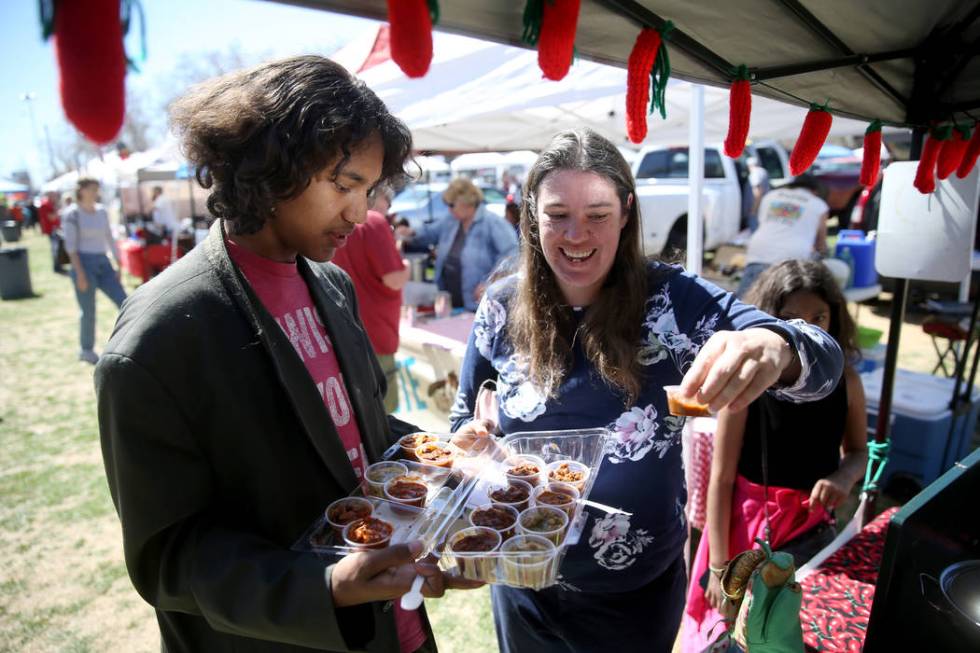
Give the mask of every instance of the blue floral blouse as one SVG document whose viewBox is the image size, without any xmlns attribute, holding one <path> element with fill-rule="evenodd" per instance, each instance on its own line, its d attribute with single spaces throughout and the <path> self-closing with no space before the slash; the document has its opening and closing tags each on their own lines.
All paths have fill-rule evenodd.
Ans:
<svg viewBox="0 0 980 653">
<path fill-rule="evenodd" d="M 590 508 L 580 543 L 571 547 L 562 565 L 560 581 L 564 589 L 597 592 L 626 592 L 651 582 L 681 555 L 687 532 L 684 510 L 687 495 L 680 447 L 683 418 L 668 415 L 664 385 L 679 384 L 701 347 L 715 331 L 765 327 L 782 334 L 799 353 L 803 371 L 795 385 L 769 389 L 778 398 L 801 403 L 822 398 L 833 390 L 842 372 L 843 359 L 840 347 L 827 333 L 800 320 L 783 322 L 735 299 L 733 295 L 676 267 L 650 262 L 647 307 L 637 355 L 646 373 L 637 403 L 626 407 L 624 395 L 601 380 L 577 343 L 574 347 L 572 368 L 550 400 L 527 377 L 527 367 L 515 356 L 506 331 L 508 305 L 516 287 L 516 277 L 507 277 L 490 287 L 478 308 L 461 372 L 459 392 L 450 416 L 453 431 L 472 418 L 477 393 L 484 380 L 496 379 L 500 429 L 505 433 L 603 427 L 613 432 L 591 494 L 593 500 L 632 514 L 605 514 Z"/>
</svg>

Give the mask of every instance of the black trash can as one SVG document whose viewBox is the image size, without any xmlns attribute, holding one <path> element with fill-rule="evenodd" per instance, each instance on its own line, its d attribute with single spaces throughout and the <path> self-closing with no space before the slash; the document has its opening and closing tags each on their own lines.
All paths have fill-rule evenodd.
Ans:
<svg viewBox="0 0 980 653">
<path fill-rule="evenodd" d="M 0 232 L 2 232 L 3 240 L 7 242 L 15 242 L 20 240 L 21 234 L 21 224 L 14 220 L 6 220 L 0 226 Z"/>
<path fill-rule="evenodd" d="M 33 296 L 28 259 L 28 250 L 22 247 L 0 249 L 0 299 L 7 300 L 24 298 Z"/>
</svg>

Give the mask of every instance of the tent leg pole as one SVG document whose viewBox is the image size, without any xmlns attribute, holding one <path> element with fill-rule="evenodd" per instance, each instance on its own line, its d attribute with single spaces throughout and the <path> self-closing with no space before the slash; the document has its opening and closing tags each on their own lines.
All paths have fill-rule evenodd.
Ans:
<svg viewBox="0 0 980 653">
<path fill-rule="evenodd" d="M 907 302 L 909 281 L 905 279 L 896 279 L 891 311 L 887 346 L 875 434 L 875 442 L 882 443 L 888 441 L 892 399 L 902 324 L 905 315 Z M 869 493 L 863 517 L 859 522 L 862 528 L 873 516 L 878 491 L 874 490 Z M 879 461 L 878 465 L 884 464 Z"/>
</svg>

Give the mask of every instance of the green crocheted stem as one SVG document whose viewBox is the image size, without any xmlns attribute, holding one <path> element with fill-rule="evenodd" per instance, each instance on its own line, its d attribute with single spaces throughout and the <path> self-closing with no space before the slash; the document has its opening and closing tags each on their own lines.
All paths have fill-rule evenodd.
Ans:
<svg viewBox="0 0 980 653">
<path fill-rule="evenodd" d="M 888 455 L 890 447 L 890 442 L 868 442 L 868 460 L 862 492 L 867 493 L 879 490 L 879 482 L 888 460 Z M 875 469 L 873 477 L 871 471 Z M 877 468 L 875 468 L 875 463 L 878 463 Z"/>
<path fill-rule="evenodd" d="M 829 105 L 829 99 L 823 104 L 811 103 L 809 107 L 811 111 L 822 111 L 827 112 Z"/>
<path fill-rule="evenodd" d="M 930 131 L 930 136 L 934 139 L 940 141 L 950 140 L 952 133 L 953 125 L 934 126 Z"/>
<path fill-rule="evenodd" d="M 870 134 L 876 132 L 881 131 L 883 124 L 881 120 L 876 119 L 872 121 L 866 130 L 866 134 Z"/>
<path fill-rule="evenodd" d="M 39 14 L 42 30 L 42 38 L 45 42 L 53 35 L 54 31 L 55 14 L 56 10 L 56 4 L 55 0 L 39 0 Z"/>
<path fill-rule="evenodd" d="M 972 135 L 972 129 L 970 125 L 956 124 L 955 129 L 959 131 L 964 141 L 965 140 L 969 140 Z"/>
<path fill-rule="evenodd" d="M 731 70 L 732 81 L 743 80 L 751 80 L 751 75 L 747 65 L 742 64 Z"/>
<path fill-rule="evenodd" d="M 438 0 L 427 0 L 429 10 L 432 23 L 434 26 L 438 23 L 440 15 L 440 10 Z"/>
<path fill-rule="evenodd" d="M 671 71 L 669 55 L 667 44 L 670 34 L 675 29 L 672 21 L 666 21 L 665 25 L 659 30 L 661 37 L 661 43 L 658 49 L 656 59 L 651 72 L 651 97 L 650 114 L 658 109 L 662 118 L 666 120 L 666 110 L 665 97 L 667 85 Z"/>
<path fill-rule="evenodd" d="M 543 18 L 544 4 L 545 0 L 527 0 L 523 14 L 523 24 L 522 41 L 527 44 L 532 46 L 537 44 L 540 34 L 541 26 Z"/>
</svg>

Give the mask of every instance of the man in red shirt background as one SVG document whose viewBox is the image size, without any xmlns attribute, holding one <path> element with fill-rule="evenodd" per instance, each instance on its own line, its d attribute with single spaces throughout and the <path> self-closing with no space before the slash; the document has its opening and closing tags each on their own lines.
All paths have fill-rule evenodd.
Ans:
<svg viewBox="0 0 980 653">
<path fill-rule="evenodd" d="M 366 221 L 353 230 L 345 247 L 338 250 L 332 261 L 351 276 L 359 304 L 360 316 L 388 382 L 384 405 L 389 414 L 396 410 L 399 402 L 395 357 L 399 344 L 398 332 L 403 288 L 409 278 L 409 270 L 397 248 L 392 230 L 384 213 L 390 203 L 386 190 L 378 193 L 378 198 L 367 213 Z"/>
<path fill-rule="evenodd" d="M 38 209 L 38 217 L 41 230 L 43 234 L 49 237 L 51 243 L 51 247 L 53 266 L 53 270 L 57 273 L 62 274 L 66 273 L 63 267 L 58 261 L 58 254 L 61 238 L 59 231 L 61 224 L 60 216 L 58 210 L 57 203 L 58 197 L 57 193 L 46 193 L 43 198 Z"/>
</svg>

